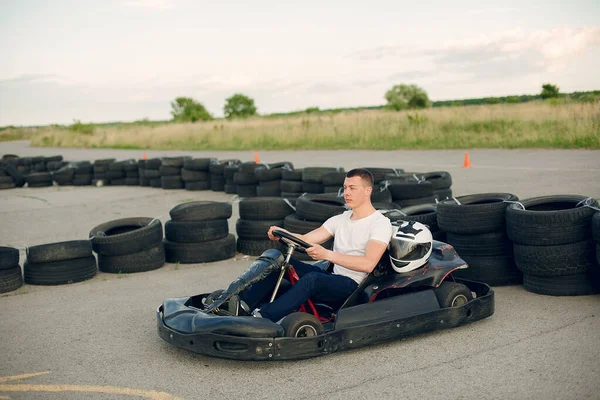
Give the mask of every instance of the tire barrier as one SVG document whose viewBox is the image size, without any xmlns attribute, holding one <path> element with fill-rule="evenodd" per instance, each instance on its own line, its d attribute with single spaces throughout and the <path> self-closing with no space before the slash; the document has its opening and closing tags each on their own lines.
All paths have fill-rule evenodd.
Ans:
<svg viewBox="0 0 600 400">
<path fill-rule="evenodd" d="M 19 252 L 16 248 L 0 246 L 0 293 L 6 293 L 17 289 L 22 286 L 23 282 L 22 272 L 19 263 Z"/>
<path fill-rule="evenodd" d="M 96 275 L 97 271 L 97 267 L 96 260 L 92 253 L 92 246 L 89 240 L 74 240 L 68 241 L 45 244 L 34 246 L 27 249 L 27 258 L 23 267 L 25 283 L 36 285 L 60 285 L 79 282 L 90 279 Z"/>
</svg>

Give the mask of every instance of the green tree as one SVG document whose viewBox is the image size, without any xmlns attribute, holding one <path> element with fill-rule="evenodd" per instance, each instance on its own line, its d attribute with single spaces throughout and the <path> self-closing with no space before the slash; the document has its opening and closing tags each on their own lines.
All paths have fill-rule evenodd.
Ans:
<svg viewBox="0 0 600 400">
<path fill-rule="evenodd" d="M 212 120 L 213 118 L 203 105 L 191 98 L 183 97 L 179 97 L 171 102 L 173 120 L 179 122 L 195 122 L 200 120 L 205 121 Z"/>
<path fill-rule="evenodd" d="M 385 97 L 387 101 L 387 107 L 397 111 L 409 108 L 411 109 L 418 108 L 424 108 L 430 106 L 430 102 L 427 93 L 421 88 L 413 84 L 409 85 L 401 84 L 400 85 L 396 85 L 386 92 Z"/>
<path fill-rule="evenodd" d="M 542 85 L 541 98 L 543 99 L 554 98 L 559 97 L 559 87 L 555 85 L 548 83 Z"/>
<path fill-rule="evenodd" d="M 251 116 L 256 115 L 257 109 L 254 103 L 254 100 L 247 96 L 238 93 L 226 99 L 224 110 L 224 116 L 229 119 L 230 118 L 236 118 L 240 117 L 243 118 Z"/>
</svg>

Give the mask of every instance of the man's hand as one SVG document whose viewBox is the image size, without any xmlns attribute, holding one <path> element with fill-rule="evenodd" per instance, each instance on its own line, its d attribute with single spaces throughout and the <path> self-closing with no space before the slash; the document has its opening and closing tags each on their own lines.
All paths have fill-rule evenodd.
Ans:
<svg viewBox="0 0 600 400">
<path fill-rule="evenodd" d="M 306 250 L 306 253 L 314 260 L 328 260 L 329 257 L 332 252 L 317 244 L 314 244 L 314 245 Z"/>
<path fill-rule="evenodd" d="M 280 230 L 289 233 L 288 231 L 280 227 L 276 226 L 271 226 L 269 229 L 267 234 L 270 240 L 274 241 L 278 241 L 279 239 L 278 237 L 274 236 L 272 232 L 275 230 Z"/>
</svg>

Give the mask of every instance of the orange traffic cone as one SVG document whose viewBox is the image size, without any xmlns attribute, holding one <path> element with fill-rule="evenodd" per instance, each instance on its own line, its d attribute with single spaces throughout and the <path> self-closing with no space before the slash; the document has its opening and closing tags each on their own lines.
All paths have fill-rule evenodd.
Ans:
<svg viewBox="0 0 600 400">
<path fill-rule="evenodd" d="M 147 160 L 147 155 L 145 151 L 143 154 L 143 160 Z"/>
<path fill-rule="evenodd" d="M 256 153 L 255 151 L 254 159 L 255 163 L 260 163 L 260 158 L 257 151 Z"/>
<path fill-rule="evenodd" d="M 464 168 L 471 168 L 472 166 L 472 164 L 471 164 L 468 152 L 465 152 L 463 167 Z"/>
</svg>

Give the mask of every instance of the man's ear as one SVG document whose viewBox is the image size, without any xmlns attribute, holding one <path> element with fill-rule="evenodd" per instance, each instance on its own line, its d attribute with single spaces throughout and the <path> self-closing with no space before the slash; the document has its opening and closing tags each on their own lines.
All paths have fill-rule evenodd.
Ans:
<svg viewBox="0 0 600 400">
<path fill-rule="evenodd" d="M 367 186 L 366 189 L 367 194 L 370 195 L 372 194 L 373 188 L 372 186 Z"/>
</svg>

